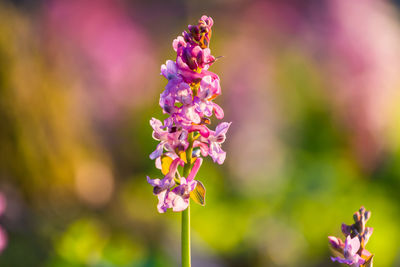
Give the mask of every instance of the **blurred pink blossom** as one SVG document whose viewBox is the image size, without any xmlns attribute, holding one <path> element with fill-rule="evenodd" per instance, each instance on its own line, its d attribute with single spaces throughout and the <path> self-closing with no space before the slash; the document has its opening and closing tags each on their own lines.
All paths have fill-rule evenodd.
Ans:
<svg viewBox="0 0 400 267">
<path fill-rule="evenodd" d="M 398 69 L 400 69 L 400 49 L 400 42 L 398 24 L 396 16 L 390 8 L 389 4 L 382 1 L 366 1 L 361 5 L 353 1 L 329 1 L 329 20 L 323 22 L 326 35 L 320 35 L 321 48 L 325 50 L 331 81 L 331 94 L 335 109 L 350 131 L 352 145 L 362 166 L 367 170 L 375 167 L 383 151 L 390 149 L 387 142 L 393 120 L 393 112 L 394 100 L 400 97 L 397 86 L 399 82 Z"/>
<path fill-rule="evenodd" d="M 8 241 L 7 235 L 1 225 L 0 228 L 0 253 L 4 250 L 7 245 Z M 0 215 L 1 217 L 4 213 L 6 209 L 6 199 L 3 193 L 0 192 Z"/>
<path fill-rule="evenodd" d="M 154 55 L 151 43 L 144 32 L 138 27 L 128 15 L 127 11 L 120 1 L 104 0 L 91 1 L 87 0 L 80 1 L 76 0 L 67 1 L 53 0 L 48 3 L 44 22 L 48 37 L 48 42 L 52 47 L 53 53 L 64 63 L 69 62 L 73 71 L 70 76 L 77 75 L 84 83 L 85 97 L 83 101 L 85 105 L 94 105 L 94 114 L 101 117 L 114 117 L 122 107 L 141 103 L 149 93 L 153 80 L 147 78 L 148 70 L 154 68 Z"/>
</svg>

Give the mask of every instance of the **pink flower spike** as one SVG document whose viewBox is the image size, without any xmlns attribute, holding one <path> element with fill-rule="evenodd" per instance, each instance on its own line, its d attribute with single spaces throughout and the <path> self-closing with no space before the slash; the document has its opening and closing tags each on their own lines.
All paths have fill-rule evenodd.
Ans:
<svg viewBox="0 0 400 267">
<path fill-rule="evenodd" d="M 222 150 L 221 145 L 225 140 L 230 123 L 220 123 L 213 132 L 208 127 L 214 114 L 217 119 L 221 119 L 225 116 L 223 109 L 212 101 L 221 94 L 221 89 L 219 76 L 208 69 L 216 62 L 216 58 L 212 54 L 209 46 L 212 33 L 213 19 L 203 15 L 196 25 L 188 25 L 188 29 L 186 30 L 172 42 L 172 46 L 176 53 L 175 61 L 167 60 L 161 67 L 161 74 L 167 79 L 167 83 L 159 98 L 159 104 L 167 118 L 162 122 L 154 118 L 150 119 L 150 124 L 153 129 L 153 138 L 159 142 L 155 150 L 150 154 L 150 158 L 155 161 L 156 168 L 165 173 L 163 163 L 167 156 L 170 163 L 168 172 L 163 179 L 151 179 L 147 176 L 147 181 L 153 188 L 153 192 L 158 198 L 157 209 L 161 214 L 171 208 L 174 212 L 185 210 L 189 205 L 190 193 L 198 187 L 193 199 L 197 204 L 204 205 L 205 188 L 203 184 L 195 179 L 203 160 L 200 156 L 210 156 L 215 163 L 222 164 L 226 157 L 226 153 Z M 177 174 L 178 166 L 186 166 L 181 158 L 182 153 L 186 154 L 190 152 L 192 158 L 196 159 L 189 174 L 185 173 L 184 178 Z M 180 177 L 180 183 L 177 182 L 177 177 Z M 191 165 L 190 159 L 186 164 Z"/>
</svg>

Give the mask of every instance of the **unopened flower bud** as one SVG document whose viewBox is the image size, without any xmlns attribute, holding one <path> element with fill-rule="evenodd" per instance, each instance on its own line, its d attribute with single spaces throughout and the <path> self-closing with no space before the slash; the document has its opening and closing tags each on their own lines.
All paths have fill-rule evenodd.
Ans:
<svg viewBox="0 0 400 267">
<path fill-rule="evenodd" d="M 370 211 L 366 211 L 364 215 L 365 219 L 365 223 L 366 222 L 370 219 L 371 215 L 371 212 Z"/>
<path fill-rule="evenodd" d="M 364 214 L 366 210 L 365 210 L 364 206 L 361 206 L 359 210 L 360 214 Z"/>
<path fill-rule="evenodd" d="M 342 233 L 346 236 L 350 235 L 352 230 L 352 227 L 349 225 L 342 223 L 342 228 L 341 226 Z"/>
<path fill-rule="evenodd" d="M 353 218 L 355 222 L 356 223 L 360 221 L 360 217 L 361 217 L 359 212 L 357 211 L 358 212 L 354 213 Z"/>
<path fill-rule="evenodd" d="M 329 241 L 333 249 L 338 250 L 338 251 L 343 252 L 344 243 L 339 239 L 333 236 L 328 236 Z"/>
</svg>

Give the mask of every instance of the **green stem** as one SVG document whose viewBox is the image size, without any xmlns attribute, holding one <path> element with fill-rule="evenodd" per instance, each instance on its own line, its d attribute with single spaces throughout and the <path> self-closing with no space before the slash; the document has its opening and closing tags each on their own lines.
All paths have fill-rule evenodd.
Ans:
<svg viewBox="0 0 400 267">
<path fill-rule="evenodd" d="M 190 244 L 190 202 L 189 205 L 186 210 L 182 211 L 182 220 L 181 245 L 182 267 L 190 267 L 191 265 Z"/>
<path fill-rule="evenodd" d="M 189 204 L 186 210 L 182 211 L 182 215 L 181 238 L 181 249 L 182 267 L 191 267 L 190 240 L 190 198 L 189 200 Z M 188 138 L 189 146 L 186 152 L 186 164 L 184 165 L 183 174 L 184 177 L 187 178 L 190 172 L 192 166 L 191 161 L 192 161 L 193 141 L 193 133 L 189 133 Z"/>
</svg>

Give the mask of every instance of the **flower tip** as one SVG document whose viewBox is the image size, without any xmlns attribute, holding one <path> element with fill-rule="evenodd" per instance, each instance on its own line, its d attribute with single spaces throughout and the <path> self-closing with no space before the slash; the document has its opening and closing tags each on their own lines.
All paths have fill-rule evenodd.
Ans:
<svg viewBox="0 0 400 267">
<path fill-rule="evenodd" d="M 371 212 L 370 211 L 366 211 L 364 215 L 366 223 L 370 218 L 371 216 Z"/>
<path fill-rule="evenodd" d="M 344 223 L 342 223 L 341 229 L 343 234 L 346 236 L 350 235 L 351 233 L 351 226 Z"/>
<path fill-rule="evenodd" d="M 340 248 L 341 240 L 336 237 L 332 236 L 328 236 L 328 240 L 330 244 L 331 244 L 333 248 L 337 249 Z"/>
<path fill-rule="evenodd" d="M 329 243 L 331 246 L 331 248 L 340 254 L 343 255 L 345 247 L 345 243 L 339 238 L 333 236 L 329 236 L 328 239 Z"/>
<path fill-rule="evenodd" d="M 339 239 L 334 236 L 328 236 L 329 241 L 336 241 Z"/>
</svg>

